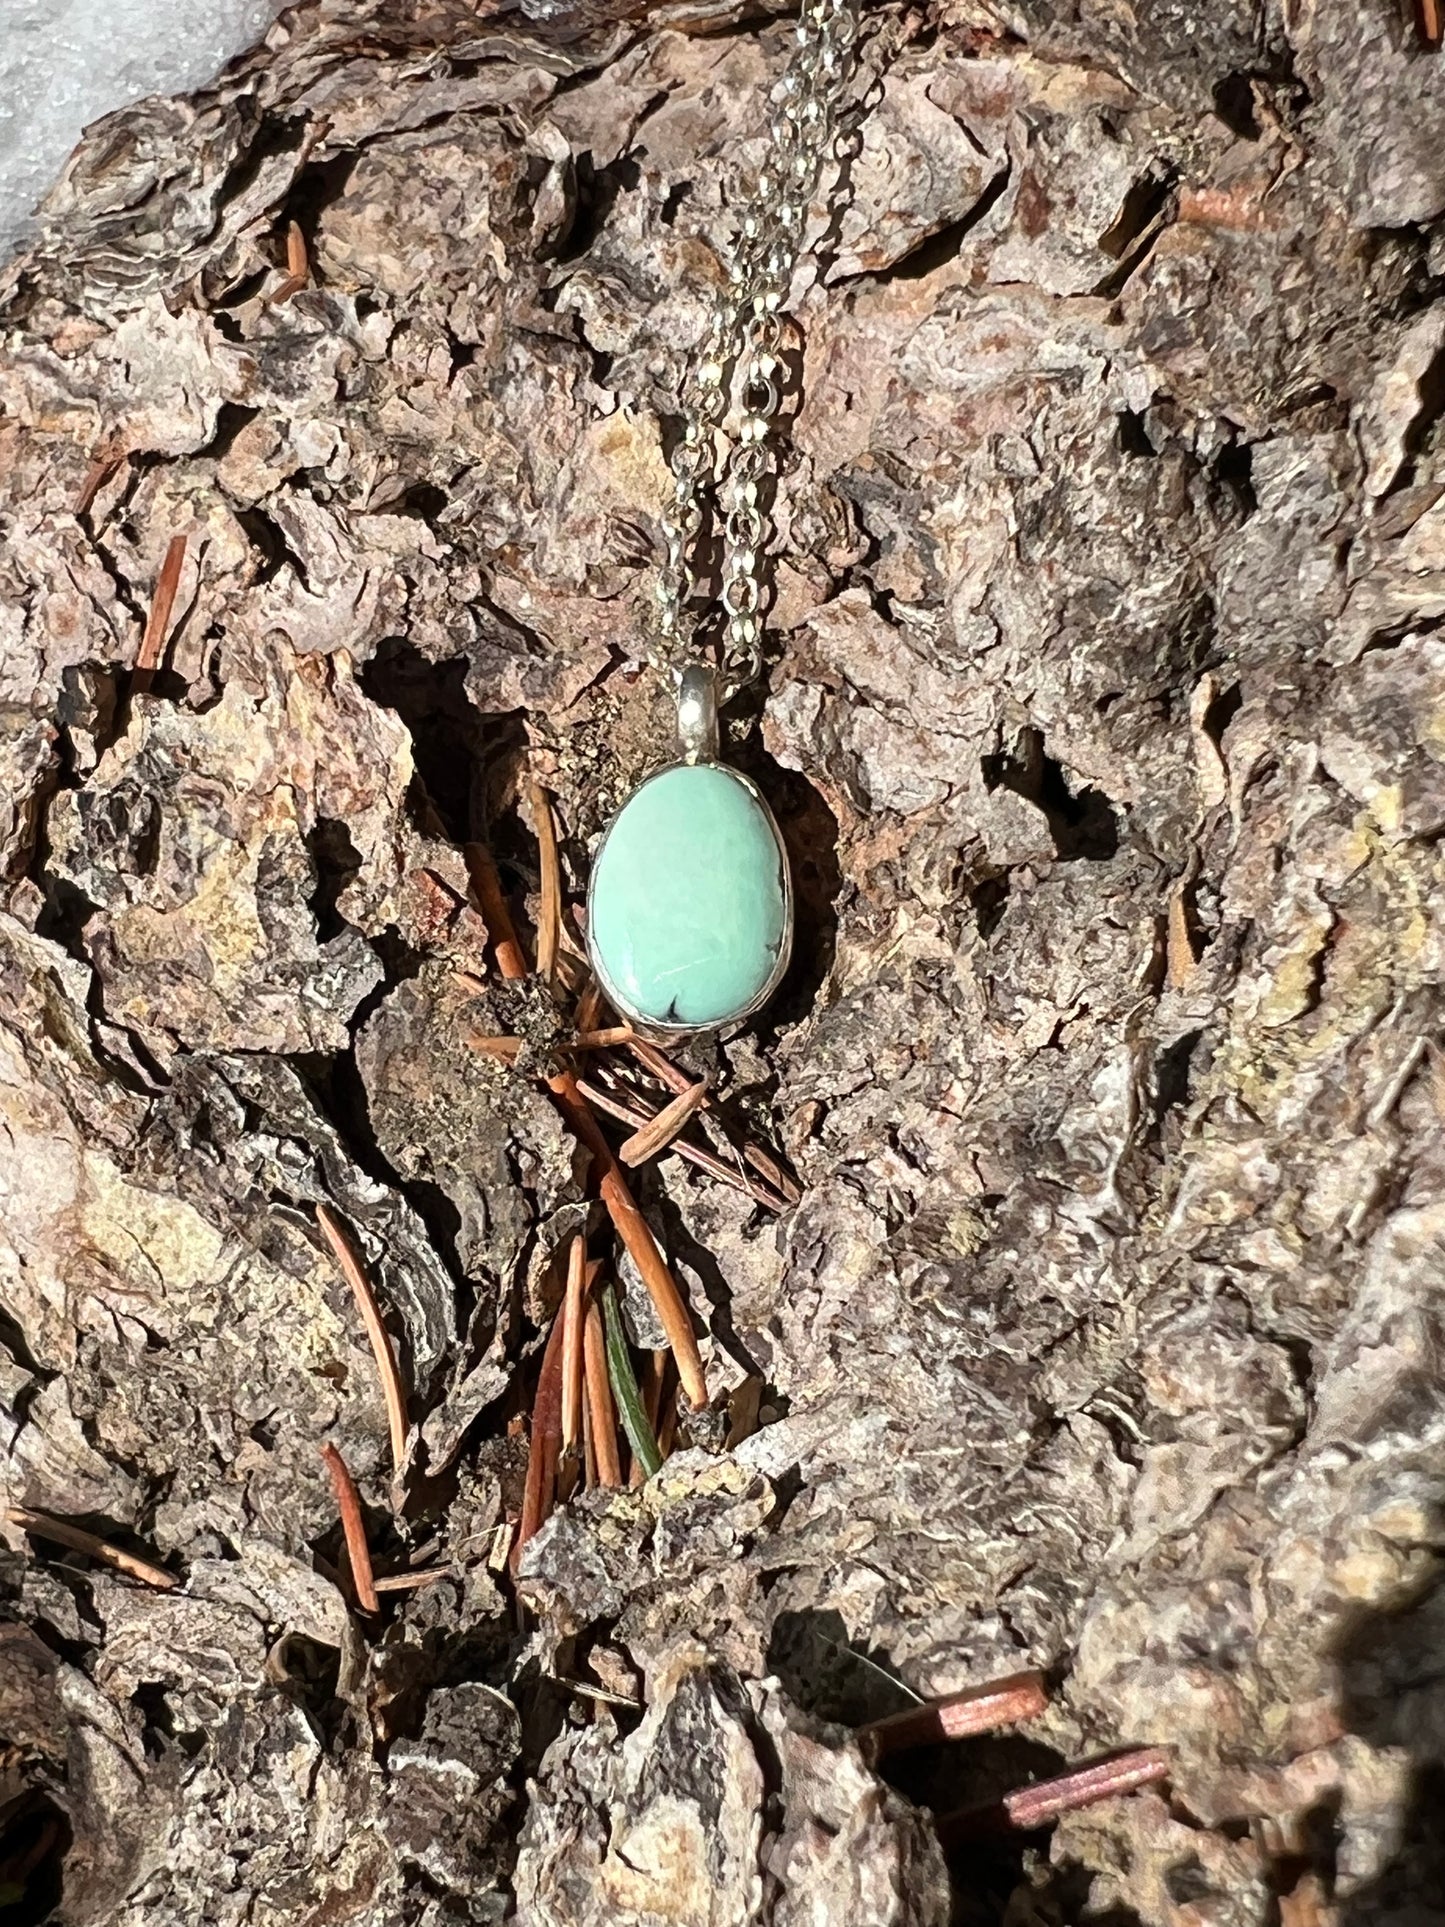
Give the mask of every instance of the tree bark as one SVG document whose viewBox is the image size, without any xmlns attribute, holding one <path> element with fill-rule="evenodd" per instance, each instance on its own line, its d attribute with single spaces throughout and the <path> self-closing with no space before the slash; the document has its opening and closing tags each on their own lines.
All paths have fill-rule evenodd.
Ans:
<svg viewBox="0 0 1445 1927">
<path fill-rule="evenodd" d="M 728 252 L 731 170 L 755 166 L 789 21 L 739 4 L 318 0 L 195 97 L 144 102 L 91 128 L 0 286 L 0 1126 L 0 1431 L 6 1498 L 131 1555 L 120 1570 L 10 1523 L 0 1553 L 0 1879 L 76 1927 L 207 1922 L 851 1923 L 1119 1919 L 1160 1927 L 1439 1919 L 1445 1319 L 1441 835 L 1445 820 L 1445 87 L 1435 11 L 1385 0 L 1065 9 L 956 0 L 871 8 L 854 148 L 797 286 L 763 685 L 736 708 L 728 750 L 773 801 L 797 869 L 798 954 L 779 1001 L 742 1035 L 694 1053 L 716 1123 L 781 1145 L 804 1189 L 783 1214 L 672 1156 L 629 1176 L 691 1303 L 720 1420 L 641 1489 L 591 1490 L 558 1509 L 507 1577 L 540 1350 L 587 1201 L 571 1138 L 535 1076 L 555 1023 L 540 989 L 498 980 L 463 849 L 485 841 L 518 910 L 538 902 L 531 778 L 555 796 L 570 900 L 606 817 L 668 744 L 666 700 L 642 659 L 681 385 Z M 944 1862 L 930 1818 L 1122 1746 L 1169 1748 L 1171 1780 Z M 854 1726 L 1027 1667 L 1049 1675 L 1051 1704 L 1022 1737 L 872 1763 Z M 405 1503 L 392 1511 L 388 1415 L 364 1321 L 316 1226 L 318 1204 L 344 1221 L 397 1347 L 409 1407 Z M 355 1614 L 324 1443 L 356 1478 L 377 1579 L 446 1569 Z M 525 1039 L 520 1071 L 467 1048 L 467 1029 Z"/>
</svg>

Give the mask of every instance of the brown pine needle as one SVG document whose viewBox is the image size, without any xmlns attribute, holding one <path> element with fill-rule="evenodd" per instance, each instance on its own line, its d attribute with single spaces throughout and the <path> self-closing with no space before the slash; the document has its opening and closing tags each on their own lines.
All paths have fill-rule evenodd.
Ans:
<svg viewBox="0 0 1445 1927">
<path fill-rule="evenodd" d="M 1154 1747 L 1136 1750 L 1009 1793 L 995 1804 L 945 1816 L 937 1823 L 941 1841 L 947 1849 L 967 1839 L 1008 1830 L 1031 1831 L 1054 1822 L 1064 1813 L 1084 1808 L 1167 1778 L 1171 1765 L 1168 1749 Z"/>
<path fill-rule="evenodd" d="M 643 1371 L 641 1389 L 648 1424 L 658 1442 L 660 1456 L 666 1457 L 659 1435 L 658 1419 L 662 1401 L 663 1386 L 671 1356 L 670 1352 L 664 1349 L 650 1352 Z M 628 1482 L 635 1487 L 645 1484 L 645 1473 L 641 1462 L 634 1456 Z"/>
<path fill-rule="evenodd" d="M 562 886 L 555 826 L 549 797 L 541 785 L 532 781 L 530 791 L 538 840 L 541 884 L 537 941 L 537 972 L 549 988 L 553 987 L 562 922 Z"/>
<path fill-rule="evenodd" d="M 675 1097 L 647 1123 L 637 1130 L 620 1146 L 618 1155 L 625 1164 L 634 1167 L 642 1164 L 669 1146 L 706 1100 L 708 1089 L 706 1079 L 690 1085 L 686 1091 Z"/>
<path fill-rule="evenodd" d="M 379 1607 L 357 1486 L 340 1451 L 329 1441 L 320 1448 L 330 1476 L 340 1515 L 354 1589 L 358 1603 L 365 1612 L 376 1613 Z"/>
<path fill-rule="evenodd" d="M 448 1567 L 434 1567 L 374 1577 L 373 1582 L 376 1593 L 401 1592 L 420 1589 L 447 1575 Z"/>
<path fill-rule="evenodd" d="M 691 1087 L 693 1079 L 659 1047 L 646 1039 L 635 1036 L 626 1041 L 626 1047 L 636 1060 L 667 1088 L 680 1095 Z M 741 1155 L 789 1204 L 796 1204 L 802 1199 L 801 1188 L 773 1157 L 760 1146 L 748 1141 L 741 1146 Z"/>
<path fill-rule="evenodd" d="M 391 1339 L 382 1318 L 372 1286 L 339 1221 L 325 1203 L 316 1204 L 317 1221 L 359 1306 L 376 1361 L 387 1413 L 394 1471 L 400 1472 L 406 1457 L 409 1430 L 403 1388 Z"/>
<path fill-rule="evenodd" d="M 598 1486 L 597 1464 L 593 1440 L 593 1432 L 590 1403 L 584 1401 L 583 1414 L 583 1473 L 586 1489 L 591 1490 Z"/>
<path fill-rule="evenodd" d="M 857 1737 L 865 1758 L 871 1764 L 884 1757 L 909 1748 L 941 1743 L 990 1732 L 1040 1716 L 1049 1702 L 1042 1677 L 1036 1672 L 1023 1672 L 925 1703 L 859 1728 Z"/>
<path fill-rule="evenodd" d="M 779 1214 L 788 1208 L 788 1199 L 768 1188 L 759 1178 L 728 1163 L 711 1151 L 679 1136 L 666 1148 L 723 1182 L 744 1192 L 769 1210 Z M 589 1080 L 578 1078 L 578 1089 L 592 1107 L 637 1129 L 649 1123 L 656 1114 L 637 1104 L 622 1100 Z"/>
<path fill-rule="evenodd" d="M 73 513 L 78 517 L 87 514 L 101 488 L 127 458 L 127 450 L 114 443 L 104 443 L 97 450 L 83 480 L 74 504 Z"/>
<path fill-rule="evenodd" d="M 1047 1824 L 1065 1813 L 1167 1778 L 1171 1762 L 1167 1749 L 1147 1747 L 1005 1795 L 1003 1803 L 1013 1828 L 1025 1830 Z"/>
<path fill-rule="evenodd" d="M 463 849 L 470 879 L 482 917 L 492 941 L 498 968 L 504 979 L 521 982 L 529 973 L 490 853 L 482 844 L 468 843 Z"/>
<path fill-rule="evenodd" d="M 678 1424 L 677 1384 L 669 1379 L 665 1385 L 656 1430 L 660 1454 L 665 1461 L 672 1452 Z"/>
<path fill-rule="evenodd" d="M 561 1442 L 564 1451 L 574 1448 L 580 1438 L 582 1409 L 584 1300 L 586 1271 L 585 1238 L 579 1234 L 574 1237 L 570 1251 L 564 1313 L 563 1381 L 561 1419 Z"/>
<path fill-rule="evenodd" d="M 1445 19 L 1442 15 L 1441 0 L 1420 0 L 1420 27 L 1422 37 L 1427 44 L 1433 47 L 1439 46 L 1445 33 Z"/>
<path fill-rule="evenodd" d="M 508 1562 L 514 1576 L 524 1548 L 550 1516 L 554 1499 L 557 1466 L 561 1447 L 561 1410 L 564 1319 L 561 1313 L 554 1319 L 543 1356 L 533 1408 L 522 1516 Z"/>
<path fill-rule="evenodd" d="M 604 1006 L 603 994 L 595 980 L 589 978 L 577 1001 L 574 1017 L 574 1022 L 579 1033 L 591 1031 L 596 1028 Z"/>
<path fill-rule="evenodd" d="M 604 1337 L 600 1310 L 593 1301 L 587 1306 L 584 1330 L 584 1355 L 586 1388 L 591 1422 L 591 1437 L 596 1460 L 598 1485 L 618 1488 L 622 1482 L 615 1413 L 607 1373 Z"/>
<path fill-rule="evenodd" d="M 630 1025 L 619 1025 L 600 1029 L 576 1030 L 572 1041 L 575 1047 L 585 1049 L 601 1049 L 629 1043 L 635 1034 Z"/>
<path fill-rule="evenodd" d="M 646 1386 L 644 1390 L 649 1423 L 656 1432 L 664 1385 L 671 1354 L 665 1349 L 655 1349 L 651 1352 Z"/>
<path fill-rule="evenodd" d="M 514 1036 L 471 1033 L 463 1039 L 469 1048 L 504 1061 L 516 1063 L 523 1049 L 523 1039 Z M 596 1031 L 574 1036 L 568 1047 L 583 1050 L 606 1049 L 624 1039 L 610 1031 Z"/>
<path fill-rule="evenodd" d="M 631 1255 L 648 1290 L 676 1358 L 683 1388 L 694 1407 L 707 1405 L 706 1381 L 688 1310 L 642 1212 L 635 1203 L 620 1165 L 569 1072 L 547 1079 L 575 1133 L 592 1155 L 601 1197 L 616 1230 Z"/>
<path fill-rule="evenodd" d="M 148 688 L 154 672 L 161 662 L 186 550 L 187 537 L 183 534 L 171 538 L 158 575 L 155 590 L 134 668 L 134 684 L 137 689 Z"/>
<path fill-rule="evenodd" d="M 575 1134 L 592 1155 L 602 1198 L 616 1230 L 634 1259 L 674 1350 L 684 1391 L 696 1408 L 708 1402 L 705 1377 L 687 1309 L 643 1215 L 631 1197 L 623 1172 L 569 1071 L 546 1079 Z M 504 977 L 516 981 L 526 978 L 527 968 L 490 854 L 480 843 L 465 846 L 469 875 L 494 946 L 498 967 Z"/>
<path fill-rule="evenodd" d="M 267 298 L 271 305 L 282 305 L 310 283 L 310 267 L 307 246 L 301 229 L 294 220 L 288 224 L 287 239 L 287 274 Z"/>
<path fill-rule="evenodd" d="M 41 1538 L 85 1554 L 121 1573 L 160 1590 L 174 1590 L 181 1582 L 174 1574 L 102 1539 L 85 1529 L 24 1506 L 7 1506 L 4 1511 L 5 1521 L 32 1536 Z"/>
</svg>

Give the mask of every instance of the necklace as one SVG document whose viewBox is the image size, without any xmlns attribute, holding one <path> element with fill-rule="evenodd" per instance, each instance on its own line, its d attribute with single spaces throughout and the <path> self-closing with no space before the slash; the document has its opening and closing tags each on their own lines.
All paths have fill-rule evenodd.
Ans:
<svg viewBox="0 0 1445 1927">
<path fill-rule="evenodd" d="M 765 498 L 773 467 L 767 429 L 781 402 L 783 312 L 799 257 L 808 209 L 835 138 L 858 35 L 856 0 L 804 0 L 793 60 L 772 94 L 771 154 L 740 214 L 737 246 L 704 343 L 684 387 L 682 433 L 672 455 L 673 499 L 663 525 L 666 545 L 652 663 L 668 676 L 677 701 L 678 759 L 647 778 L 624 803 L 604 834 L 588 889 L 587 941 L 595 975 L 616 1010 L 641 1030 L 664 1037 L 720 1029 L 755 1013 L 775 991 L 790 962 L 794 898 L 786 851 L 773 814 L 755 784 L 720 760 L 718 709 L 761 675 L 763 653 L 761 561 L 769 527 Z M 711 493 L 722 543 L 721 591 L 716 605 L 700 607 L 699 552 Z M 737 408 L 730 446 L 723 429 L 735 391 Z"/>
</svg>

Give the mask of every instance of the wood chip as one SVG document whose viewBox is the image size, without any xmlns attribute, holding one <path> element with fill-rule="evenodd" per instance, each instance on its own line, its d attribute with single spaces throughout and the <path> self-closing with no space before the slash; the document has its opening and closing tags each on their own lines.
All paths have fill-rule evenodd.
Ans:
<svg viewBox="0 0 1445 1927">
<path fill-rule="evenodd" d="M 513 1036 L 487 1035 L 476 1033 L 469 1033 L 464 1040 L 468 1047 L 481 1054 L 485 1054 L 506 1062 L 515 1063 L 520 1056 L 523 1045 L 521 1039 Z"/>
<path fill-rule="evenodd" d="M 1187 899 L 1188 885 L 1182 881 L 1171 893 L 1168 902 L 1166 939 L 1166 978 L 1170 988 L 1185 988 L 1191 980 L 1197 967 L 1197 958 L 1192 939 Z"/>
</svg>

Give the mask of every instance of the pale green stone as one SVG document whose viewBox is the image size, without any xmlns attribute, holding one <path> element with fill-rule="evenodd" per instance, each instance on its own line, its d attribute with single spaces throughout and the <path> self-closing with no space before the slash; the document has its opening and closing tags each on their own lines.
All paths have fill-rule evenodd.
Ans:
<svg viewBox="0 0 1445 1927">
<path fill-rule="evenodd" d="M 724 767 L 702 763 L 668 768 L 639 787 L 613 822 L 597 864 L 590 895 L 590 940 L 604 982 L 627 1013 L 645 1022 L 710 1027 L 744 1013 L 766 989 L 786 940 L 787 899 L 782 857 L 769 812 L 746 783 Z"/>
</svg>

